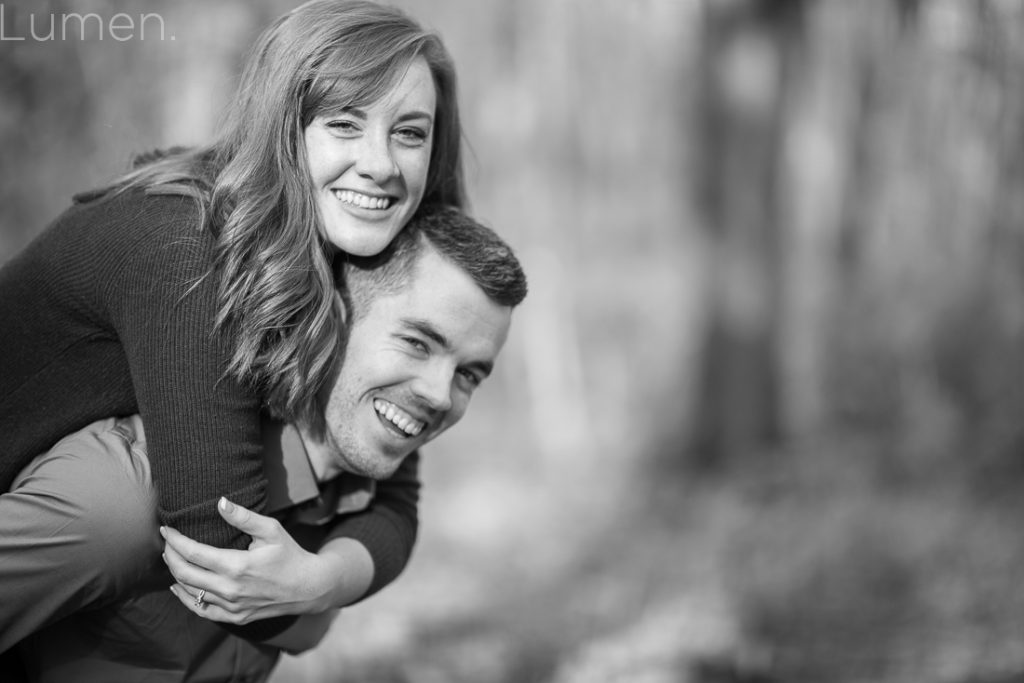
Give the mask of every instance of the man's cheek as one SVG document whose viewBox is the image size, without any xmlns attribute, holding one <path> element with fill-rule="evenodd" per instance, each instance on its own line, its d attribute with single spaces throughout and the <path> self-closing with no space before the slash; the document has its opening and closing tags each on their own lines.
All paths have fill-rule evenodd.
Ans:
<svg viewBox="0 0 1024 683">
<path fill-rule="evenodd" d="M 458 408 L 454 408 L 450 410 L 439 428 L 431 438 L 435 438 L 450 429 L 461 420 L 465 413 L 466 405 Z"/>
</svg>

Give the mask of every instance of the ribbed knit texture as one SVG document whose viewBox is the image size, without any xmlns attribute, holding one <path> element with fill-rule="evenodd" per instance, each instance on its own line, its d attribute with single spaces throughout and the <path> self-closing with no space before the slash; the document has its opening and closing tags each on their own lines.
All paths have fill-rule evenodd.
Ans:
<svg viewBox="0 0 1024 683">
<path fill-rule="evenodd" d="M 260 511 L 265 499 L 260 456 L 259 398 L 232 381 L 221 378 L 228 352 L 212 334 L 217 281 L 207 275 L 214 239 L 197 228 L 198 212 L 192 200 L 181 197 L 146 197 L 138 191 L 112 199 L 73 207 L 0 271 L 0 461 L 0 490 L 6 490 L 20 468 L 63 436 L 101 417 L 141 413 L 146 427 L 162 522 L 197 540 L 220 547 L 245 548 L 248 539 L 220 519 L 214 504 L 221 495 Z"/>
<path fill-rule="evenodd" d="M 162 522 L 203 543 L 226 548 L 245 549 L 250 539 L 222 521 L 215 507 L 220 495 L 262 513 L 265 505 L 265 482 L 260 461 L 260 398 L 223 374 L 231 351 L 213 332 L 218 279 L 208 275 L 213 252 L 213 237 L 198 227 L 198 209 L 190 198 L 146 195 L 135 190 L 109 200 L 72 206 L 28 247 L 0 269 L 0 491 L 7 490 L 19 470 L 65 435 L 103 417 L 141 413 L 144 420 Z M 374 591 L 394 578 L 407 562 L 415 535 L 417 490 L 399 477 L 399 483 L 386 490 L 374 508 L 352 520 L 346 534 L 366 544 L 375 561 Z"/>
</svg>

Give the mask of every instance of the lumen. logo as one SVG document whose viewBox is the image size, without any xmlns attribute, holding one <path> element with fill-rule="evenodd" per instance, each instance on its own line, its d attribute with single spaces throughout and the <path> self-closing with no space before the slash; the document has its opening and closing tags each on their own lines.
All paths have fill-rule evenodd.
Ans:
<svg viewBox="0 0 1024 683">
<path fill-rule="evenodd" d="M 149 40 L 154 41 L 175 40 L 174 35 L 168 34 L 163 17 L 156 13 L 132 15 L 125 13 L 118 13 L 105 17 L 97 13 L 46 13 L 30 12 L 25 15 L 0 3 L 0 41 L 9 42 L 31 41 L 36 42 L 65 41 L 97 41 L 112 40 L 120 42 L 135 40 Z"/>
</svg>

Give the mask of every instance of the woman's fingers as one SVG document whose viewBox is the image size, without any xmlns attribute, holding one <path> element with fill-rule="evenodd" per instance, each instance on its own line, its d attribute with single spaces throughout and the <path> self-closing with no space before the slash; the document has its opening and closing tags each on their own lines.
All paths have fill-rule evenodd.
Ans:
<svg viewBox="0 0 1024 683">
<path fill-rule="evenodd" d="M 160 532 L 166 543 L 171 548 L 188 563 L 222 574 L 228 574 L 246 551 L 216 548 L 193 540 L 170 527 L 160 526 Z"/>
<path fill-rule="evenodd" d="M 186 607 L 198 615 L 212 620 L 238 624 L 282 614 L 284 606 L 297 604 L 296 596 L 305 600 L 303 592 L 295 587 L 296 577 L 307 577 L 310 573 L 310 559 L 318 558 L 297 544 L 276 519 L 258 514 L 222 499 L 222 504 L 218 506 L 224 519 L 252 536 L 253 541 L 247 551 L 218 549 L 192 540 L 171 528 L 162 526 L 160 531 L 165 541 L 164 560 L 178 585 L 174 588 L 175 594 Z M 205 589 L 203 600 L 196 605 L 196 597 Z"/>
<path fill-rule="evenodd" d="M 196 599 L 199 594 L 199 590 L 192 588 L 187 588 L 179 583 L 170 587 L 172 592 L 186 608 L 203 618 L 224 623 L 239 624 L 247 623 L 248 619 L 246 615 L 233 612 L 223 606 L 219 597 L 206 591 L 201 602 Z M 229 608 L 231 603 L 225 603 Z"/>
<path fill-rule="evenodd" d="M 233 503 L 222 497 L 218 504 L 218 510 L 224 520 L 236 528 L 252 537 L 253 541 L 257 543 L 263 542 L 268 543 L 277 540 L 283 532 L 283 528 L 278 520 L 254 512 L 240 505 Z"/>
<path fill-rule="evenodd" d="M 171 586 L 171 591 L 183 602 L 190 602 L 197 612 L 200 613 L 206 608 L 213 605 L 223 608 L 230 607 L 215 593 L 187 584 L 178 583 Z"/>
<path fill-rule="evenodd" d="M 193 594 L 203 589 L 227 598 L 233 595 L 232 587 L 234 582 L 229 578 L 191 563 L 177 552 L 171 545 L 167 544 L 164 549 L 163 557 L 164 561 L 175 580 L 179 583 L 194 589 Z"/>
</svg>

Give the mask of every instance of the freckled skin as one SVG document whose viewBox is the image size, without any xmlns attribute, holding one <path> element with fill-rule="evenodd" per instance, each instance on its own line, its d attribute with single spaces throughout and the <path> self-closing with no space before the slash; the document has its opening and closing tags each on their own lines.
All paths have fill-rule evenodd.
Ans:
<svg viewBox="0 0 1024 683">
<path fill-rule="evenodd" d="M 304 134 L 305 147 L 317 205 L 329 240 L 338 249 L 359 256 L 371 256 L 383 250 L 413 215 L 424 194 L 433 142 L 433 121 L 436 109 L 436 92 L 429 66 L 421 56 L 414 61 L 400 82 L 380 100 L 364 107 L 319 115 L 307 127 Z M 342 191 L 356 192 L 375 199 L 386 198 L 388 206 L 385 210 L 372 209 L 341 201 L 336 193 Z"/>
</svg>

